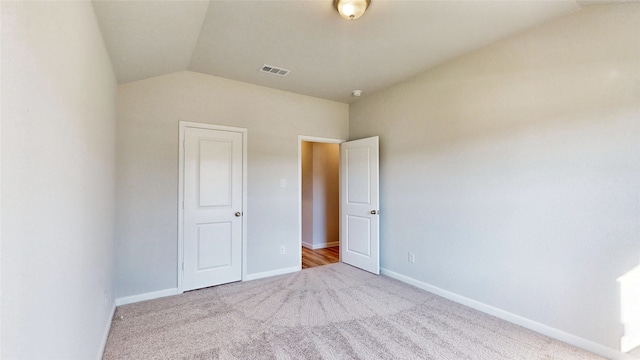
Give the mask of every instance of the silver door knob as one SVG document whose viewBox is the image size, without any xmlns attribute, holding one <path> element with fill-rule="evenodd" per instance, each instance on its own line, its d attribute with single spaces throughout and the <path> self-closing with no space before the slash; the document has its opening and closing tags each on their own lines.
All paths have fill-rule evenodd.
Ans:
<svg viewBox="0 0 640 360">
<path fill-rule="evenodd" d="M 370 214 L 374 215 L 379 214 L 379 211 L 375 210 L 371 210 L 370 213 Z"/>
<path fill-rule="evenodd" d="M 239 217 L 243 214 L 240 212 L 236 212 L 235 215 L 237 217 Z"/>
</svg>

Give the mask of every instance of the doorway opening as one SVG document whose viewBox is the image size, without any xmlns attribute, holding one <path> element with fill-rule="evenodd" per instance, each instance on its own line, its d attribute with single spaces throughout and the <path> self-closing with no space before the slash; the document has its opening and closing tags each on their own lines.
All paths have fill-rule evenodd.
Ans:
<svg viewBox="0 0 640 360">
<path fill-rule="evenodd" d="M 340 228 L 340 210 L 339 176 L 340 168 L 340 144 L 342 140 L 305 137 L 300 137 L 299 147 L 300 191 L 300 218 L 301 232 L 300 236 L 301 268 L 304 269 L 339 262 Z"/>
</svg>

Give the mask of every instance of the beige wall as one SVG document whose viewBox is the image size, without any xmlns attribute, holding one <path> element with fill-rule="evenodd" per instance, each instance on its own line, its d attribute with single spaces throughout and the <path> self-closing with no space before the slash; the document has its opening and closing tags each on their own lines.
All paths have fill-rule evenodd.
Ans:
<svg viewBox="0 0 640 360">
<path fill-rule="evenodd" d="M 0 359 L 95 359 L 101 357 L 113 309 L 113 246 L 115 199 L 115 120 L 116 82 L 90 2 L 2 2 L 2 89 L 2 150 L 2 235 L 1 261 L 2 351 Z"/>
<path fill-rule="evenodd" d="M 616 280 L 640 264 L 640 42 L 640 3 L 586 8 L 447 63 L 389 89 L 360 100 L 350 106 L 350 139 L 380 134 L 381 160 L 381 241 L 382 267 L 434 286 L 617 350 L 625 330 L 621 322 L 620 287 Z M 407 252 L 415 252 L 416 264 L 407 263 Z"/>
<path fill-rule="evenodd" d="M 313 241 L 314 247 L 325 246 L 326 244 L 335 245 L 335 242 L 339 241 L 339 159 L 340 153 L 338 144 L 322 143 L 313 143 L 313 150 L 314 184 L 313 188 L 314 194 L 314 224 L 320 224 L 322 225 L 314 228 L 314 237 Z"/>
<path fill-rule="evenodd" d="M 329 246 L 336 246 L 339 238 L 339 144 L 321 143 L 304 141 L 301 146 L 302 172 L 302 245 L 314 249 L 323 248 Z"/>
<path fill-rule="evenodd" d="M 302 245 L 313 249 L 313 229 L 314 227 L 313 216 L 313 143 L 311 142 L 303 141 L 301 144 L 301 192 L 302 190 L 301 198 L 302 202 L 301 206 L 302 228 Z"/>
<path fill-rule="evenodd" d="M 346 138 L 348 130 L 348 105 L 191 72 L 180 72 L 122 85 L 118 89 L 118 205 L 116 235 L 116 263 L 117 295 L 121 297 L 174 288 L 177 284 L 177 202 L 178 180 L 178 124 L 180 120 L 248 128 L 248 208 L 245 212 L 248 229 L 247 240 L 247 263 L 249 275 L 299 267 L 298 179 L 298 135 L 338 138 Z M 285 246 L 286 254 L 280 255 L 280 246 Z M 280 187 L 281 178 L 286 181 L 286 187 Z"/>
</svg>

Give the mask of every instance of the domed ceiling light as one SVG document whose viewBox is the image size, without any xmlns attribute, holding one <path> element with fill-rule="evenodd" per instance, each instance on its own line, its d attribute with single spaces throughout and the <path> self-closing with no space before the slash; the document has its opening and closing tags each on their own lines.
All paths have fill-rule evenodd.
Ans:
<svg viewBox="0 0 640 360">
<path fill-rule="evenodd" d="M 353 20 L 358 18 L 364 14 L 370 3 L 370 0 L 334 0 L 334 6 L 341 16 L 346 19 Z"/>
</svg>

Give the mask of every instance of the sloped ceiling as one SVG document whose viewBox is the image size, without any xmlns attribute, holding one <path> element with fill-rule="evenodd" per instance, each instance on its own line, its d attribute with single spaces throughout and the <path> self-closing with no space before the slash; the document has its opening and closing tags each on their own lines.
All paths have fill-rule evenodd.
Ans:
<svg viewBox="0 0 640 360">
<path fill-rule="evenodd" d="M 350 92 L 360 88 L 365 95 L 392 85 L 445 61 L 561 15 L 578 10 L 581 5 L 571 0 L 506 0 L 436 1 L 373 0 L 364 17 L 353 21 L 342 19 L 333 8 L 333 0 L 261 1 L 94 1 L 94 7 L 119 84 L 180 71 L 189 70 L 297 93 L 348 103 L 356 99 Z M 285 77 L 266 74 L 257 70 L 264 64 L 290 69 L 291 73 Z"/>
</svg>

